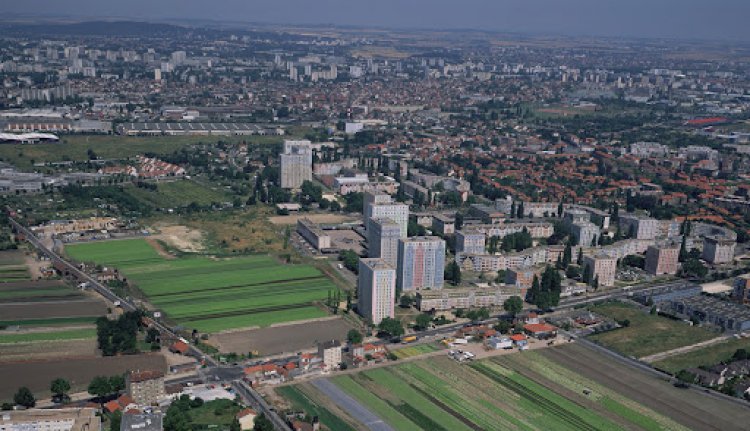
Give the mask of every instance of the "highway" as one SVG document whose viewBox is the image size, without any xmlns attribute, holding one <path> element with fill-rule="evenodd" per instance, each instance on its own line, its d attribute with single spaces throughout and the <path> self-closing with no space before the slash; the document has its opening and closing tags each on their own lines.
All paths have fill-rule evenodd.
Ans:
<svg viewBox="0 0 750 431">
<path fill-rule="evenodd" d="M 272 422 L 277 430 L 286 431 L 292 430 L 265 401 L 260 395 L 237 376 L 236 370 L 225 367 L 220 367 L 217 361 L 190 343 L 188 354 L 205 363 L 207 368 L 201 370 L 204 376 L 212 376 L 221 380 L 228 377 L 239 379 L 232 381 L 232 385 L 239 394 L 258 411 L 263 412 Z M 16 232 L 24 235 L 26 240 L 41 253 L 49 257 L 55 267 L 63 266 L 71 275 L 81 282 L 85 282 L 89 288 L 95 291 L 112 303 L 118 302 L 125 311 L 135 311 L 139 309 L 131 302 L 119 297 L 108 288 L 45 246 L 31 231 L 11 217 L 9 217 L 10 222 Z M 165 325 L 152 319 L 153 324 L 163 336 L 179 339 L 178 333 Z"/>
</svg>

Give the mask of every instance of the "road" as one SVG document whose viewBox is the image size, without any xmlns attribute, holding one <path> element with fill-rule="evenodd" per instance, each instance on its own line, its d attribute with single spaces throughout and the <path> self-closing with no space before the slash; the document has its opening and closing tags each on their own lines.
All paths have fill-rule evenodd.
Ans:
<svg viewBox="0 0 750 431">
<path fill-rule="evenodd" d="M 319 379 L 311 382 L 312 385 L 323 393 L 341 408 L 366 426 L 370 431 L 394 431 L 394 429 L 373 413 L 354 399 L 345 393 L 327 379 Z"/>
<path fill-rule="evenodd" d="M 28 229 L 9 216 L 10 223 L 17 233 L 22 233 L 27 241 L 41 253 L 49 257 L 55 267 L 62 267 L 80 282 L 86 282 L 89 288 L 97 292 L 112 303 L 118 302 L 125 311 L 134 311 L 138 309 L 134 304 L 118 296 L 105 286 L 100 283 L 94 278 L 49 249 Z M 239 393 L 259 411 L 264 413 L 273 422 L 276 429 L 283 431 L 291 431 L 291 429 L 263 399 L 258 393 L 241 380 L 235 380 L 231 383 Z M 218 362 L 209 355 L 207 355 L 194 345 L 189 344 L 188 354 L 205 363 L 206 367 L 203 371 L 203 375 L 218 381 L 233 378 L 237 379 L 241 377 L 241 372 L 238 376 L 237 367 L 219 367 Z M 159 330 L 162 335 L 176 339 L 180 338 L 178 332 L 160 322 L 153 321 L 153 325 Z"/>
</svg>

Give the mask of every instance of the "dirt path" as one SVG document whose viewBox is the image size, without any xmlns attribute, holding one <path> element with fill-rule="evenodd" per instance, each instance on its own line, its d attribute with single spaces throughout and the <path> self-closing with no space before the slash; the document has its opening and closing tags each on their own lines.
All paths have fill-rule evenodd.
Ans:
<svg viewBox="0 0 750 431">
<path fill-rule="evenodd" d="M 704 347 L 723 342 L 731 338 L 731 336 L 720 336 L 712 339 L 686 346 L 681 347 L 647 356 L 642 357 L 638 360 L 649 363 L 653 363 L 673 356 L 699 349 Z"/>
<path fill-rule="evenodd" d="M 169 253 L 164 249 L 162 245 L 156 238 L 151 237 L 146 239 L 146 240 L 158 254 L 166 259 L 171 260 L 176 257 Z"/>
</svg>

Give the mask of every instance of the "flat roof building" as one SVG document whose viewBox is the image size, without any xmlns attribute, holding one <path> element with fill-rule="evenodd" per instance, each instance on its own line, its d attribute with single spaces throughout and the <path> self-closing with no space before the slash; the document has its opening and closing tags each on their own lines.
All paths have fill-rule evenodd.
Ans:
<svg viewBox="0 0 750 431">
<path fill-rule="evenodd" d="M 358 313 L 375 325 L 379 324 L 386 317 L 393 318 L 396 288 L 396 269 L 382 259 L 368 259 L 359 259 L 358 288 Z"/>
<path fill-rule="evenodd" d="M 438 237 L 430 236 L 404 238 L 399 241 L 399 255 L 397 273 L 397 279 L 398 287 L 404 292 L 426 289 L 442 289 L 444 282 L 445 254 L 446 244 L 444 240 Z"/>
</svg>

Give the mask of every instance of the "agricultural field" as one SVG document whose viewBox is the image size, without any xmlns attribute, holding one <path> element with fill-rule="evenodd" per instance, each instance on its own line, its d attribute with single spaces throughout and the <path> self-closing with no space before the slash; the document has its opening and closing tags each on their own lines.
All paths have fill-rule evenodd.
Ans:
<svg viewBox="0 0 750 431">
<path fill-rule="evenodd" d="M 430 344 L 421 344 L 413 346 L 406 347 L 394 350 L 392 352 L 398 359 L 402 359 L 417 356 L 436 351 L 437 349 L 436 347 Z"/>
<path fill-rule="evenodd" d="M 17 302 L 49 301 L 54 300 L 68 300 L 82 298 L 82 294 L 72 287 L 67 285 L 61 281 L 41 281 L 23 281 L 0 283 L 0 304 L 6 303 Z"/>
<path fill-rule="evenodd" d="M 740 339 L 731 339 L 724 342 L 714 344 L 694 350 L 669 357 L 652 363 L 655 368 L 661 369 L 671 373 L 675 373 L 684 369 L 703 366 L 711 366 L 730 359 L 737 349 L 745 349 L 750 351 L 750 339 L 742 338 Z"/>
<path fill-rule="evenodd" d="M 0 332 L 0 345 L 18 343 L 50 341 L 73 340 L 92 338 L 96 337 L 96 330 L 93 326 L 89 328 L 71 329 L 41 331 L 9 333 Z"/>
<path fill-rule="evenodd" d="M 32 145 L 11 144 L 0 146 L 0 160 L 10 163 L 22 169 L 30 168 L 36 163 L 60 162 L 69 160 L 74 161 L 85 161 L 89 159 L 88 149 L 94 151 L 98 157 L 108 159 L 123 159 L 147 153 L 158 155 L 169 154 L 186 146 L 200 143 L 229 142 L 240 142 L 244 141 L 253 144 L 270 144 L 282 142 L 282 137 L 274 136 L 231 136 L 221 137 L 199 136 L 171 136 L 133 137 L 113 135 L 63 135 L 59 143 L 44 143 Z"/>
<path fill-rule="evenodd" d="M 687 429 L 674 421 L 620 394 L 601 386 L 534 352 L 526 352 L 479 361 L 469 365 L 461 364 L 442 356 L 330 378 L 336 386 L 397 431 L 425 430 L 592 430 L 644 429 L 649 430 L 683 430 Z M 318 414 L 323 424 L 330 429 L 347 429 L 339 426 L 341 422 L 358 429 L 362 428 L 355 417 L 332 413 L 342 401 L 317 392 L 314 383 L 303 383 L 278 389 L 277 393 L 289 401 L 294 407 L 303 409 L 309 414 Z"/>
<path fill-rule="evenodd" d="M 195 328 L 202 332 L 218 332 L 229 329 L 259 326 L 267 326 L 279 323 L 324 317 L 328 314 L 314 303 L 326 298 L 329 291 L 336 289 L 332 282 L 312 265 L 284 265 L 269 256 L 248 256 L 232 258 L 216 258 L 204 256 L 186 256 L 175 259 L 163 258 L 145 239 L 135 239 L 68 245 L 65 250 L 73 259 L 116 267 L 124 274 L 128 281 L 139 289 L 153 305 L 165 312 L 171 320 L 190 329 Z"/>
<path fill-rule="evenodd" d="M 619 321 L 629 320 L 629 326 L 590 336 L 591 340 L 626 355 L 638 358 L 681 347 L 690 345 L 716 337 L 718 334 L 705 328 L 690 326 L 683 322 L 672 320 L 661 316 L 646 314 L 633 305 L 622 303 L 608 303 L 591 307 L 591 311 Z"/>
<path fill-rule="evenodd" d="M 24 261 L 24 258 L 22 252 L 15 250 L 10 250 L 6 251 L 0 251 L 0 283 L 14 282 L 21 281 L 30 280 L 31 276 L 28 268 Z"/>
</svg>

